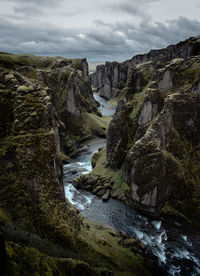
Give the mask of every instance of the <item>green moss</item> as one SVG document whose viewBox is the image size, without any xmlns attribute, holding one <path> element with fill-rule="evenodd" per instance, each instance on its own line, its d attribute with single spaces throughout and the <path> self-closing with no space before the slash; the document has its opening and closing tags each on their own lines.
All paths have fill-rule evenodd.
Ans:
<svg viewBox="0 0 200 276">
<path fill-rule="evenodd" d="M 75 59 L 71 60 L 71 61 L 74 68 L 81 71 L 82 70 L 82 66 L 81 59 Z"/>
<path fill-rule="evenodd" d="M 84 119 L 84 123 L 83 127 L 85 131 L 85 135 L 89 138 L 90 137 L 92 137 L 92 135 L 96 135 L 101 137 L 105 137 L 106 133 L 106 130 L 108 126 L 110 121 L 111 121 L 111 117 L 99 117 L 95 114 L 90 113 L 86 113 L 83 115 Z"/>
<path fill-rule="evenodd" d="M 3 221 L 7 222 L 11 221 L 11 217 L 10 216 L 6 210 L 0 207 L 0 217 Z"/>
<path fill-rule="evenodd" d="M 168 204 L 167 202 L 161 210 L 161 215 L 173 217 L 177 217 L 180 218 L 185 221 L 189 223 L 191 223 L 191 219 L 190 221 L 185 215 L 181 213 L 172 206 L 168 205 Z"/>
<path fill-rule="evenodd" d="M 47 91 L 43 90 L 40 92 L 40 96 L 44 97 L 47 96 Z"/>
<path fill-rule="evenodd" d="M 12 91 L 9 89 L 0 89 L 0 93 L 10 93 Z"/>
<path fill-rule="evenodd" d="M 107 179 L 108 183 L 114 183 L 112 187 L 112 190 L 117 190 L 122 196 L 122 198 L 125 194 L 129 199 L 130 193 L 131 195 L 130 188 L 124 180 L 124 169 L 123 165 L 120 169 L 116 170 L 114 170 L 110 169 L 107 165 L 106 158 L 106 148 L 104 147 L 97 153 L 96 154 L 96 160 L 95 164 L 96 164 L 92 172 L 89 174 L 90 176 L 99 177 L 103 179 Z"/>
<path fill-rule="evenodd" d="M 50 101 L 51 97 L 50 99 L 50 96 L 47 96 L 43 99 L 46 101 Z"/>
<path fill-rule="evenodd" d="M 119 98 L 117 97 L 113 98 L 112 98 L 107 102 L 109 103 L 113 105 L 113 106 L 117 106 L 117 105 Z"/>
<path fill-rule="evenodd" d="M 135 93 L 132 100 L 131 100 L 130 104 L 132 107 L 133 108 L 131 113 L 130 114 L 130 119 L 133 120 L 136 118 L 137 114 L 141 107 L 143 103 L 145 95 L 145 90 L 142 91 L 144 92 L 139 93 Z"/>
<path fill-rule="evenodd" d="M 61 160 L 65 163 L 65 162 L 69 161 L 69 157 L 66 155 L 61 151 L 60 152 L 60 156 Z"/>
<path fill-rule="evenodd" d="M 178 90 L 176 89 L 179 89 L 179 91 L 185 92 L 189 90 L 192 86 L 193 83 L 198 80 L 200 76 L 199 67 L 200 63 L 198 57 L 194 57 L 190 59 L 185 63 L 181 66 L 180 64 L 174 64 L 176 65 L 171 64 L 172 66 L 173 67 L 169 70 L 173 72 L 173 87 L 171 91 L 167 91 L 171 93 Z"/>
<path fill-rule="evenodd" d="M 76 253 L 71 251 L 71 259 L 64 254 L 62 258 L 49 256 L 41 252 L 36 249 L 12 242 L 6 242 L 6 251 L 7 255 L 6 266 L 6 272 L 10 275 L 64 275 L 83 275 L 87 276 L 114 275 L 134 275 L 132 274 L 140 276 L 150 276 L 150 275 L 144 266 L 143 259 L 139 256 L 131 252 L 130 249 L 121 246 L 119 242 L 120 238 L 109 229 L 106 228 L 89 221 L 86 221 L 88 230 L 82 229 L 79 236 L 80 240 L 80 250 Z"/>
<path fill-rule="evenodd" d="M 81 230 L 80 236 L 83 240 L 87 242 L 88 245 L 92 250 L 88 252 L 88 257 L 93 259 L 96 264 L 106 267 L 114 272 L 114 275 L 150 275 L 144 267 L 143 260 L 140 256 L 131 252 L 130 249 L 122 247 L 119 242 L 121 237 L 113 235 L 112 230 L 101 225 L 97 225 L 96 223 L 86 220 L 87 225 L 89 226 L 89 230 Z M 97 251 L 99 255 L 94 255 L 93 250 Z"/>
<path fill-rule="evenodd" d="M 17 91 L 24 92 L 30 92 L 34 90 L 35 89 L 31 86 L 19 86 L 17 90 Z"/>
</svg>

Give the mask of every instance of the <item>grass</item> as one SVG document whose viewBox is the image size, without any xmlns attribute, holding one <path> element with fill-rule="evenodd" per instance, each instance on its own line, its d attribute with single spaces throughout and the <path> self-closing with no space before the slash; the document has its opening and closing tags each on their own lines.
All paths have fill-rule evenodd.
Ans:
<svg viewBox="0 0 200 276">
<path fill-rule="evenodd" d="M 71 65 L 78 70 L 81 70 L 81 59 L 69 59 L 62 57 L 56 57 L 42 56 L 38 56 L 31 54 L 12 54 L 8 53 L 0 52 L 0 67 L 13 68 L 15 68 L 16 65 L 21 66 L 31 66 L 35 65 L 39 68 L 46 68 L 46 69 L 50 68 L 56 63 L 60 61 L 65 61 L 67 65 Z"/>
<path fill-rule="evenodd" d="M 12 219 L 11 218 L 7 211 L 4 209 L 0 207 L 0 217 L 3 221 L 8 222 Z"/>
<path fill-rule="evenodd" d="M 107 102 L 115 106 L 117 106 L 118 100 L 119 100 L 118 97 L 114 97 L 116 98 L 112 98 Z"/>
<path fill-rule="evenodd" d="M 104 226 L 97 224 L 86 219 L 85 222 L 88 228 L 82 228 L 79 233 L 78 238 L 80 242 L 80 250 L 77 251 L 61 250 L 61 256 L 58 250 L 58 256 L 47 254 L 31 246 L 24 245 L 20 242 L 6 241 L 6 251 L 7 255 L 6 262 L 6 271 L 11 275 L 47 275 L 45 276 L 54 275 L 85 275 L 89 276 L 106 275 L 105 271 L 111 270 L 113 274 L 108 274 L 118 276 L 122 275 L 131 276 L 137 275 L 138 276 L 150 276 L 150 273 L 145 268 L 143 262 L 143 258 L 135 253 L 132 253 L 130 249 L 124 247 L 119 243 L 120 239 L 119 235 L 111 229 L 107 228 Z M 49 244 L 50 248 L 53 246 L 55 253 L 59 247 L 57 248 L 53 245 Z M 40 242 L 43 243 L 43 238 Z"/>
<path fill-rule="evenodd" d="M 97 159 L 96 165 L 93 170 L 90 174 L 95 176 L 99 176 L 103 178 L 105 178 L 109 180 L 114 182 L 113 189 L 114 190 L 119 190 L 123 192 L 124 193 L 127 191 L 131 192 L 130 191 L 130 189 L 124 180 L 124 169 L 123 165 L 120 169 L 114 171 L 110 169 L 110 168 L 105 165 L 107 165 L 106 158 L 106 149 L 105 147 L 97 154 L 99 155 Z"/>
<path fill-rule="evenodd" d="M 164 207 L 162 208 L 161 213 L 163 215 L 173 217 L 173 216 L 176 217 L 180 218 L 189 223 L 191 223 L 191 222 L 188 218 L 173 207 L 169 205 L 166 203 Z"/>
<path fill-rule="evenodd" d="M 144 98 L 145 94 L 145 90 L 144 90 L 140 93 L 135 93 L 131 102 L 130 103 L 133 107 L 133 109 L 130 115 L 130 117 L 132 120 L 135 119 L 140 108 L 143 103 Z"/>
<path fill-rule="evenodd" d="M 102 265 L 113 271 L 115 275 L 130 275 L 134 276 L 135 275 L 150 275 L 146 270 L 143 265 L 143 259 L 138 255 L 132 253 L 130 249 L 122 247 L 119 243 L 120 237 L 113 235 L 113 230 L 104 226 L 96 224 L 96 223 L 91 221 L 85 220 L 90 229 L 88 230 L 83 229 L 79 235 L 86 241 L 90 248 L 94 249 L 98 254 L 95 256 L 92 251 L 88 252 L 88 256 L 94 259 L 100 266 Z"/>
<path fill-rule="evenodd" d="M 91 136 L 91 133 L 95 135 L 97 135 L 101 137 L 105 137 L 106 135 L 106 131 L 110 122 L 112 118 L 113 117 L 98 117 L 96 114 L 92 113 L 85 113 L 84 116 L 84 125 L 85 131 L 89 134 L 87 135 Z"/>
</svg>

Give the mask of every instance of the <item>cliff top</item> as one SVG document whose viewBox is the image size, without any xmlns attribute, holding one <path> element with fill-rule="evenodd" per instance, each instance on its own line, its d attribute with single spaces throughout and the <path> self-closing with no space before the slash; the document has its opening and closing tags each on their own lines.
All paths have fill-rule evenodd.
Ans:
<svg viewBox="0 0 200 276">
<path fill-rule="evenodd" d="M 70 59 L 59 56 L 52 57 L 48 56 L 39 56 L 31 54 L 13 54 L 4 52 L 0 52 L 0 68 L 14 69 L 15 68 L 19 66 L 21 67 L 24 66 L 34 67 L 46 69 L 53 69 L 58 67 L 71 66 L 78 70 L 81 70 L 81 66 L 82 62 L 86 62 L 86 59 Z"/>
</svg>

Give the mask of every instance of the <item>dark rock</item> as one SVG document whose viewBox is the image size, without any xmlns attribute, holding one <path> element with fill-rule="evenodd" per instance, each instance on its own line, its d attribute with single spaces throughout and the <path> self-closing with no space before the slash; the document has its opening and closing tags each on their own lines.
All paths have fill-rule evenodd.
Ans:
<svg viewBox="0 0 200 276">
<path fill-rule="evenodd" d="M 97 194 L 101 189 L 102 191 L 102 186 L 97 186 L 93 189 L 92 193 L 95 194 Z"/>
<path fill-rule="evenodd" d="M 102 197 L 105 193 L 105 189 L 100 190 L 99 193 L 98 191 L 96 195 L 99 197 Z"/>
<path fill-rule="evenodd" d="M 91 191 L 92 190 L 92 186 L 91 185 L 87 185 L 86 187 L 85 185 L 85 190 L 87 191 Z"/>
<path fill-rule="evenodd" d="M 112 190 L 111 193 L 111 197 L 114 199 L 118 198 L 119 194 L 120 193 L 116 190 Z"/>
<path fill-rule="evenodd" d="M 0 275 L 4 276 L 5 275 L 7 274 L 4 274 L 5 272 L 6 259 L 6 255 L 5 242 L 4 237 L 2 233 L 0 233 Z"/>
<path fill-rule="evenodd" d="M 127 234 L 125 232 L 121 231 L 120 230 L 119 234 L 124 240 L 127 239 Z"/>
<path fill-rule="evenodd" d="M 78 171 L 75 169 L 76 170 L 72 170 L 71 173 L 73 174 L 77 174 Z"/>
<path fill-rule="evenodd" d="M 113 186 L 109 183 L 105 183 L 104 186 L 105 189 L 111 189 L 112 187 Z"/>
<path fill-rule="evenodd" d="M 108 188 L 105 193 L 102 197 L 103 202 L 104 201 L 108 201 L 108 200 L 110 196 L 110 191 Z"/>
</svg>

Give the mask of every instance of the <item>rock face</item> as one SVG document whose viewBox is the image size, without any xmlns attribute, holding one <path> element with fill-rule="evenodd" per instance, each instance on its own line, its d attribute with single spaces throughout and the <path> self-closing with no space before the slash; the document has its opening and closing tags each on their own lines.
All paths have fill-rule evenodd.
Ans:
<svg viewBox="0 0 200 276">
<path fill-rule="evenodd" d="M 13 71 L 18 73 L 32 82 L 39 84 L 46 89 L 50 89 L 50 95 L 52 102 L 60 121 L 62 121 L 61 126 L 62 133 L 61 146 L 62 151 L 68 154 L 77 150 L 77 144 L 93 135 L 93 129 L 86 128 L 85 116 L 87 113 L 99 115 L 98 107 L 98 103 L 94 100 L 88 74 L 88 65 L 86 59 L 77 59 L 73 60 L 61 58 L 39 57 L 31 55 L 13 55 L 4 53 L 0 55 L 0 66 L 4 68 L 8 68 Z"/>
<path fill-rule="evenodd" d="M 124 172 L 124 179 L 131 189 L 133 202 L 137 207 L 148 212 L 158 212 L 178 214 L 187 217 L 191 221 L 199 225 L 200 187 L 199 163 L 200 159 L 200 96 L 199 92 L 200 68 L 199 48 L 200 39 L 197 37 L 180 43 L 176 46 L 170 46 L 164 50 L 152 51 L 149 54 L 132 58 L 134 62 L 145 62 L 134 66 L 130 69 L 126 88 L 123 91 L 123 95 L 118 104 L 117 111 L 109 126 L 107 138 L 107 160 L 109 167 L 116 170 L 122 167 Z M 163 52 L 168 59 L 175 58 L 167 62 L 162 59 Z M 151 57 L 152 62 L 146 62 Z"/>
<path fill-rule="evenodd" d="M 110 62 L 106 62 L 105 65 L 101 65 L 97 66 L 96 70 L 97 71 L 90 76 L 92 84 L 97 90 L 103 98 L 110 99 L 115 97 L 119 91 L 119 89 L 122 89 L 127 80 L 127 78 L 128 66 L 126 62 L 124 63 Z"/>
<path fill-rule="evenodd" d="M 96 72 L 91 75 L 91 80 L 94 87 L 100 92 L 102 97 L 109 99 L 116 96 L 120 89 L 124 88 L 126 82 L 128 78 L 129 69 L 136 65 L 144 63 L 151 61 L 159 67 L 160 66 L 162 67 L 164 63 L 176 58 L 181 58 L 186 59 L 191 56 L 199 55 L 200 53 L 199 41 L 199 37 L 195 37 L 179 43 L 176 45 L 171 45 L 165 49 L 153 50 L 146 54 L 134 56 L 133 58 L 122 63 L 112 62 L 113 63 L 107 62 L 103 65 L 97 66 Z M 168 82 L 167 78 L 169 77 L 166 72 L 164 81 Z M 134 84 L 137 85 L 137 83 Z"/>
<path fill-rule="evenodd" d="M 39 85 L 17 72 L 6 71 L 5 69 L 1 69 L 0 81 L 1 85 L 0 95 L 1 111 L 0 138 L 0 181 L 1 185 L 0 190 L 1 208 L 9 214 L 11 220 L 19 224 L 23 224 L 24 228 L 38 233 L 42 236 L 48 235 L 53 239 L 54 236 L 63 240 L 70 245 L 74 243 L 73 234 L 80 229 L 81 223 L 81 219 L 77 212 L 68 202 L 65 198 L 62 178 L 62 162 L 60 158 L 60 123 L 56 112 L 51 100 L 51 95 L 53 92 L 50 88 Z M 71 232 L 69 226 L 69 225 L 71 225 Z"/>
</svg>

